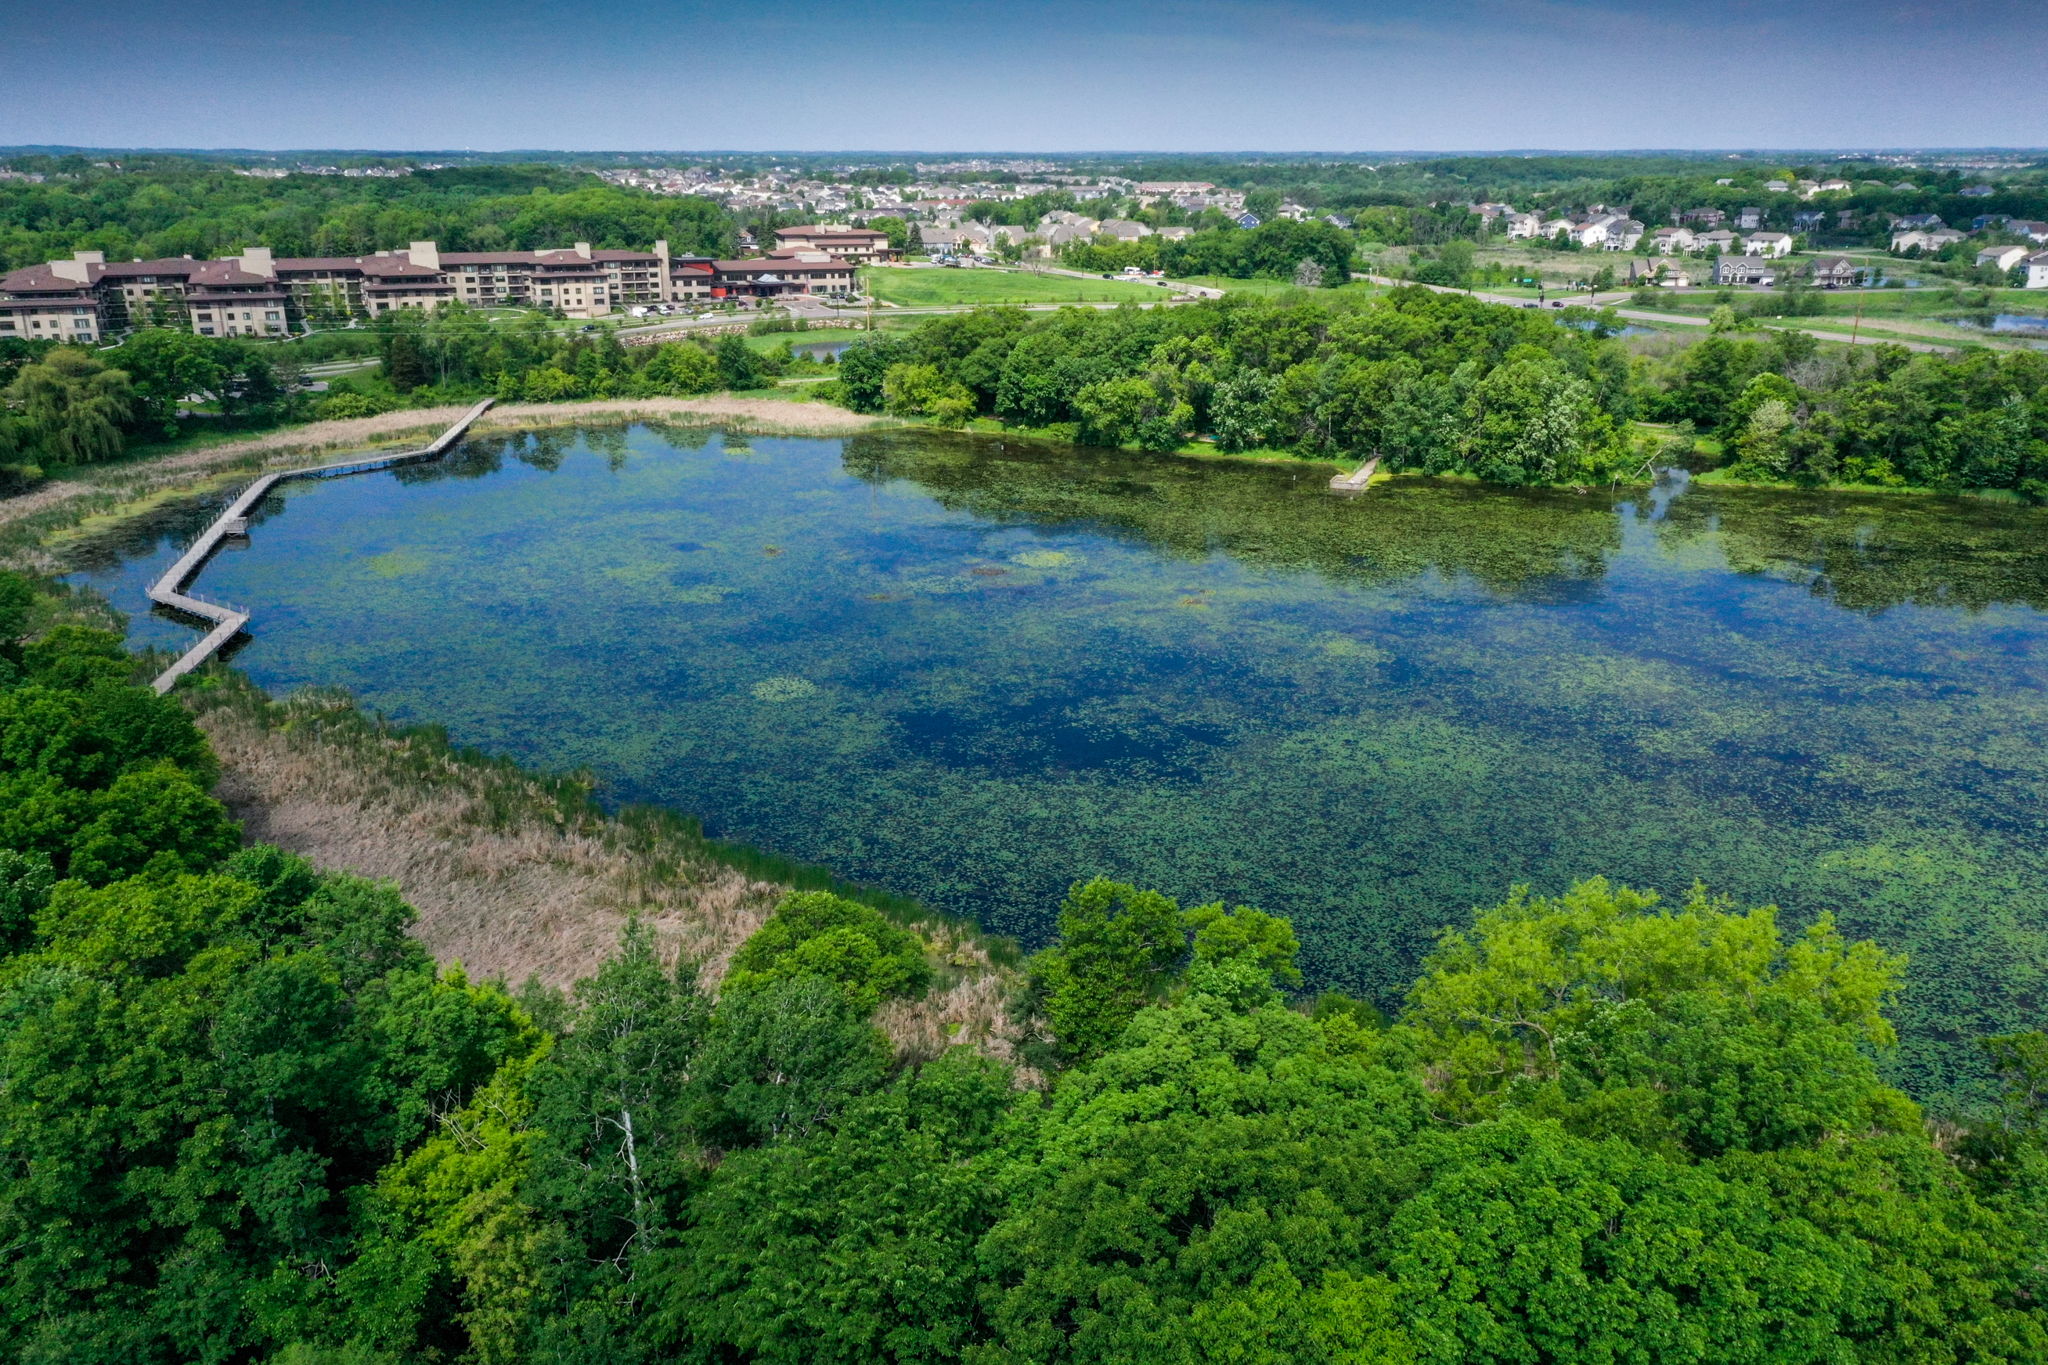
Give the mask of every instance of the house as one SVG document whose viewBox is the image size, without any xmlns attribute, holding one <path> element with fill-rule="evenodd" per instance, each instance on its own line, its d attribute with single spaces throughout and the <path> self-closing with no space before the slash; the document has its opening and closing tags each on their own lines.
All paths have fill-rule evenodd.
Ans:
<svg viewBox="0 0 2048 1365">
<path fill-rule="evenodd" d="M 2021 220 L 2015 219 L 2006 223 L 2006 230 L 2016 235 L 2025 236 L 2036 242 L 2048 242 L 2048 222 L 2033 220 Z"/>
<path fill-rule="evenodd" d="M 928 254 L 934 257 L 957 255 L 969 240 L 964 231 L 958 228 L 933 226 L 920 229 L 920 236 Z"/>
<path fill-rule="evenodd" d="M 1604 246 L 1609 251 L 1633 251 L 1645 233 L 1645 226 L 1641 221 L 1624 217 L 1615 220 L 1608 225 Z"/>
<path fill-rule="evenodd" d="M 1965 234 L 1949 229 L 1930 231 L 1919 230 L 1895 232 L 1891 239 L 1891 250 L 1896 254 L 1917 248 L 1923 252 L 1931 254 L 1954 242 L 1964 240 Z"/>
<path fill-rule="evenodd" d="M 1132 220 L 1106 220 L 1099 225 L 1098 234 L 1123 242 L 1136 241 L 1151 234 L 1152 230 L 1149 225 Z"/>
<path fill-rule="evenodd" d="M 1960 197 L 1980 198 L 1991 196 L 1994 192 L 1993 186 L 1980 184 L 1963 188 L 1958 193 Z"/>
<path fill-rule="evenodd" d="M 1156 235 L 1166 241 L 1179 241 L 1184 240 L 1193 235 L 1194 229 L 1188 226 L 1169 226 L 1158 229 Z"/>
<path fill-rule="evenodd" d="M 1724 211 L 1714 208 L 1698 208 L 1684 212 L 1679 215 L 1680 222 L 1710 229 L 1723 227 L 1728 217 Z"/>
<path fill-rule="evenodd" d="M 1769 258 L 1781 258 L 1790 254 L 1793 246 L 1793 238 L 1787 234 L 1775 232 L 1757 232 L 1745 239 L 1744 254 L 1751 256 L 1761 256 Z"/>
<path fill-rule="evenodd" d="M 1853 261 L 1841 255 L 1816 259 L 1809 267 L 1807 272 L 1809 280 L 1815 287 L 1831 289 L 1855 287 L 1859 283 L 1860 271 Z"/>
<path fill-rule="evenodd" d="M 1759 257 L 1743 256 L 1724 256 L 1715 263 L 1713 282 L 1718 286 L 1769 286 L 1775 284 L 1780 268 Z"/>
<path fill-rule="evenodd" d="M 1800 210 L 1793 215 L 1794 226 L 1803 231 L 1811 231 L 1821 228 L 1825 223 L 1827 215 L 1825 210 Z"/>
<path fill-rule="evenodd" d="M 1324 214 L 1324 220 L 1332 226 L 1344 230 L 1349 230 L 1354 227 L 1354 220 L 1349 216 L 1338 213 Z"/>
<path fill-rule="evenodd" d="M 1236 226 L 1242 229 L 1254 229 L 1261 226 L 1261 219 L 1256 215 L 1246 210 L 1235 217 L 1234 221 Z"/>
<path fill-rule="evenodd" d="M 1695 245 L 1695 238 L 1691 229 L 1681 226 L 1659 228 L 1652 236 L 1654 249 L 1661 255 L 1667 256 L 1693 250 Z"/>
<path fill-rule="evenodd" d="M 1693 249 L 1702 253 L 1719 252 L 1726 254 L 1734 252 L 1738 244 L 1738 240 L 1735 234 L 1723 229 L 1697 234 L 1694 239 Z"/>
<path fill-rule="evenodd" d="M 1810 198 L 1819 192 L 1819 184 L 1814 181 L 1802 179 L 1795 181 L 1794 187 L 1800 198 L 1805 199 Z"/>
<path fill-rule="evenodd" d="M 1823 193 L 1832 193 L 1849 192 L 1852 188 L 1850 182 L 1838 178 L 1821 181 L 1816 192 Z"/>
<path fill-rule="evenodd" d="M 2003 227 L 2012 221 L 2009 215 L 1999 214 L 1982 214 L 1973 218 L 1971 231 L 1976 232 L 1982 232 L 1994 227 Z"/>
<path fill-rule="evenodd" d="M 1532 212 L 1510 213 L 1505 219 L 1506 237 L 1511 240 L 1534 238 L 1544 235 L 1542 231 L 1543 220 L 1540 215 Z"/>
<path fill-rule="evenodd" d="M 2023 263 L 2028 270 L 2022 286 L 2028 289 L 2048 289 L 2048 251 L 2043 251 L 2026 257 Z"/>
<path fill-rule="evenodd" d="M 1792 188 L 1791 183 L 1781 179 L 1773 179 L 1766 182 L 1764 188 L 1769 192 L 1789 192 Z"/>
<path fill-rule="evenodd" d="M 1980 268 L 1988 266 L 2007 272 L 2015 265 L 2026 259 L 2030 253 L 2026 247 L 2017 245 L 1988 247 L 1976 253 L 1975 264 Z"/>
<path fill-rule="evenodd" d="M 1553 240 L 1561 236 L 1574 235 L 1575 225 L 1571 220 L 1559 217 L 1545 220 L 1540 226 L 1540 236 Z"/>
<path fill-rule="evenodd" d="M 1763 219 L 1763 209 L 1753 206 L 1744 206 L 1737 211 L 1736 226 L 1739 231 L 1751 231 L 1761 227 Z"/>
<path fill-rule="evenodd" d="M 1938 229 L 1943 228 L 1947 225 L 1938 214 L 1926 213 L 1899 216 L 1892 224 L 1897 229 L 1915 230 Z"/>
</svg>

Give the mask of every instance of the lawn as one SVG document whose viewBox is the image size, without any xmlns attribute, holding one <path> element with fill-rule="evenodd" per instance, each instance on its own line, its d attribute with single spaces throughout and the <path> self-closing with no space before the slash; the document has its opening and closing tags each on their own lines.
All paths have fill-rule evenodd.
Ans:
<svg viewBox="0 0 2048 1365">
<path fill-rule="evenodd" d="M 1218 289 L 1231 293 L 1245 293 L 1270 296 L 1294 292 L 1298 287 L 1290 281 L 1275 279 L 1241 279 L 1218 276 L 1179 276 L 1180 282 Z M 1350 296 L 1372 292 L 1377 288 L 1363 281 L 1354 280 L 1337 287 Z"/>
<path fill-rule="evenodd" d="M 1097 279 L 985 268 L 883 268 L 864 268 L 860 273 L 863 287 L 879 301 L 906 306 L 934 306 L 1021 303 L 1082 303 L 1135 301 L 1164 302 L 1172 294 L 1155 283 Z"/>
</svg>

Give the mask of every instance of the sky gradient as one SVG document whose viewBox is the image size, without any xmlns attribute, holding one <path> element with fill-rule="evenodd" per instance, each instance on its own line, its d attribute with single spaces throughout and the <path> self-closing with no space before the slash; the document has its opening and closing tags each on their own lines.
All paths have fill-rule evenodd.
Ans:
<svg viewBox="0 0 2048 1365">
<path fill-rule="evenodd" d="M 76 5 L 0 0 L 0 145 L 409 149 L 1449 150 L 1503 148 L 2048 146 L 2048 25 L 2042 0 L 1399 0 L 1389 3 L 1217 0 L 990 5 L 928 0 L 784 0 L 770 7 L 587 0 L 100 0 Z"/>
</svg>

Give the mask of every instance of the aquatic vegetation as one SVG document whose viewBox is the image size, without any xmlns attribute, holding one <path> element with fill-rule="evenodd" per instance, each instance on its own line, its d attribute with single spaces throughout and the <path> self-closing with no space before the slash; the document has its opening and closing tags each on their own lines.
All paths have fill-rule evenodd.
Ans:
<svg viewBox="0 0 2048 1365">
<path fill-rule="evenodd" d="M 819 689 L 815 684 L 804 678 L 793 676 L 778 676 L 755 683 L 749 691 L 758 700 L 769 702 L 787 702 L 815 695 Z"/>
<path fill-rule="evenodd" d="M 2039 1020 L 2048 954 L 2048 513 L 1980 502 L 1695 488 L 1616 497 L 1399 478 L 1354 501 L 1330 498 L 1318 468 L 1155 459 L 1014 439 L 904 430 L 839 440 L 755 438 L 748 462 L 638 428 L 601 449 L 564 430 L 543 460 L 509 441 L 423 479 L 382 475 L 293 488 L 264 509 L 252 542 L 207 569 L 207 589 L 259 607 L 259 633 L 236 661 L 266 688 L 342 684 L 382 710 L 525 763 L 597 773 L 605 800 L 656 802 L 703 818 L 709 829 L 1042 942 L 1069 879 L 1099 872 L 1199 903 L 1221 897 L 1291 917 L 1310 979 L 1394 1002 L 1439 932 L 1523 882 L 1551 894 L 1594 872 L 1681 896 L 1696 878 L 1804 924 L 1822 912 L 1914 959 L 1892 1074 L 1929 1097 L 1979 1085 L 1984 1066 L 1966 1040 Z M 138 609 L 141 587 L 201 509 L 169 510 L 161 523 L 78 544 L 80 574 L 131 611 L 134 642 L 183 646 L 189 628 Z M 401 552 L 430 556 L 431 571 L 380 578 L 368 563 Z"/>
</svg>

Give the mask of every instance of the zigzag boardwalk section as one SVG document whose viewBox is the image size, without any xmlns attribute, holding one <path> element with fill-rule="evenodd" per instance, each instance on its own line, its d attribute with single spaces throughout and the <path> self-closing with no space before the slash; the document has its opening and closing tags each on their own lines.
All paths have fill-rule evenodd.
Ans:
<svg viewBox="0 0 2048 1365">
<path fill-rule="evenodd" d="M 263 475 L 244 489 L 147 591 L 148 598 L 163 606 L 214 623 L 208 634 L 155 678 L 152 687 L 160 695 L 168 692 L 178 679 L 207 660 L 249 625 L 249 611 L 202 599 L 187 591 L 192 581 L 227 537 L 246 532 L 249 514 L 272 488 L 287 480 L 334 477 L 436 459 L 456 443 L 495 400 L 485 398 L 424 448 Z"/>
</svg>

